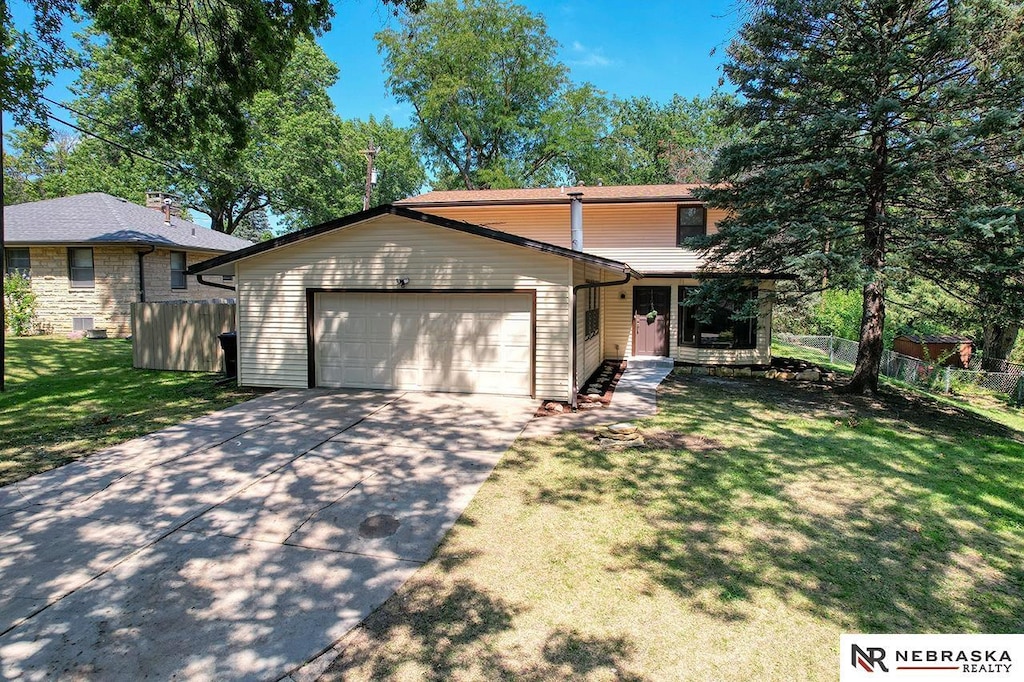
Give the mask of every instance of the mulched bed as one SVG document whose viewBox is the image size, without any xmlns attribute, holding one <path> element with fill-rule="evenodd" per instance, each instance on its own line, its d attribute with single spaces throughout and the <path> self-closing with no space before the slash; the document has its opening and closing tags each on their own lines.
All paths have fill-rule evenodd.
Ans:
<svg viewBox="0 0 1024 682">
<path fill-rule="evenodd" d="M 578 409 L 583 410 L 594 409 L 610 404 L 616 386 L 626 368 L 626 362 L 621 360 L 605 360 L 591 376 L 581 387 L 578 397 Z M 556 415 L 571 412 L 570 403 L 563 401 L 545 401 L 536 412 L 535 416 L 540 417 Z"/>
</svg>

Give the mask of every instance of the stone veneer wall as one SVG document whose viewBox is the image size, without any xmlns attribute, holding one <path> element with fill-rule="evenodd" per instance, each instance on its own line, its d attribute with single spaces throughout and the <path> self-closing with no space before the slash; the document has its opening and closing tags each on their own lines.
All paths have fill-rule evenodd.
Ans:
<svg viewBox="0 0 1024 682">
<path fill-rule="evenodd" d="M 139 300 L 138 257 L 136 248 L 116 246 L 93 246 L 93 255 L 95 276 L 93 289 L 70 288 L 67 248 L 62 246 L 30 247 L 32 288 L 37 295 L 36 314 L 39 327 L 44 333 L 66 334 L 72 331 L 72 317 L 93 317 L 95 328 L 106 328 L 109 336 L 127 336 L 131 329 L 131 304 Z M 146 295 L 148 301 L 199 300 L 234 297 L 234 292 L 198 284 L 194 276 L 188 276 L 185 290 L 171 290 L 170 285 L 170 249 L 159 249 L 145 256 Z M 186 259 L 189 266 L 215 255 L 211 253 L 188 252 Z"/>
</svg>

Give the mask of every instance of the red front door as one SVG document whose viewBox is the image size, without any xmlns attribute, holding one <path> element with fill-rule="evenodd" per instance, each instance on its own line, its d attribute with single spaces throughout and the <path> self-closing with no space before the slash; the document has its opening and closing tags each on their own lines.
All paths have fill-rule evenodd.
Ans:
<svg viewBox="0 0 1024 682">
<path fill-rule="evenodd" d="M 642 356 L 669 356 L 669 321 L 671 297 L 671 287 L 634 286 L 633 355 Z"/>
</svg>

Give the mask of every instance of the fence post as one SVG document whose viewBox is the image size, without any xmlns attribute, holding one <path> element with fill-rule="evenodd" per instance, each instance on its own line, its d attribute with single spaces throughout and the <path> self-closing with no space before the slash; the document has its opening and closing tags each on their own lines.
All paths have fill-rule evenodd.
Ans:
<svg viewBox="0 0 1024 682">
<path fill-rule="evenodd" d="M 949 394 L 951 390 L 951 383 L 952 367 L 947 366 L 944 371 L 944 390 L 945 394 Z"/>
<path fill-rule="evenodd" d="M 834 346 L 835 348 L 834 339 L 834 334 L 830 334 L 829 341 L 829 362 L 834 364 Z"/>
<path fill-rule="evenodd" d="M 1024 403 L 1024 376 L 1018 379 L 1016 390 L 1016 406 L 1021 407 Z"/>
</svg>

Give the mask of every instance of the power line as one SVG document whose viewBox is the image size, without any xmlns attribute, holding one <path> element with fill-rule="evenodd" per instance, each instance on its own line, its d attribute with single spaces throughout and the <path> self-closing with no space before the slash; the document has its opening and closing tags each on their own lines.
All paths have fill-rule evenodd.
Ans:
<svg viewBox="0 0 1024 682">
<path fill-rule="evenodd" d="M 77 125 L 63 119 L 47 111 L 46 116 L 56 122 L 66 126 L 83 134 L 92 137 L 117 148 L 128 154 L 141 158 L 164 167 L 177 173 L 185 175 L 205 183 L 210 183 L 209 179 L 200 176 L 173 164 L 160 160 L 131 148 L 123 143 L 107 138 L 97 133 L 85 129 Z"/>
</svg>

